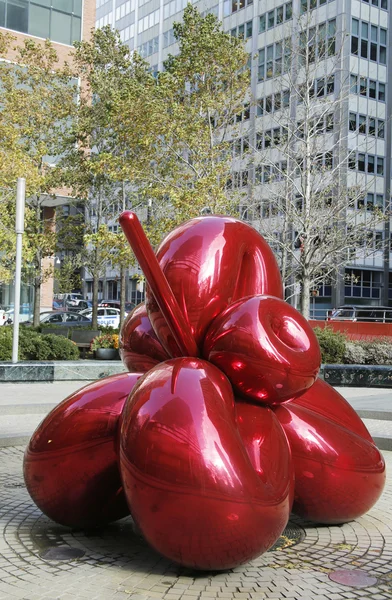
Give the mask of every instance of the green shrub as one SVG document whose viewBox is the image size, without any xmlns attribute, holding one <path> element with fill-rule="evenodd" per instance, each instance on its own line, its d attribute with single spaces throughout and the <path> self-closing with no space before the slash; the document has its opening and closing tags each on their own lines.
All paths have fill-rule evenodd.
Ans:
<svg viewBox="0 0 392 600">
<path fill-rule="evenodd" d="M 32 328 L 21 326 L 19 332 L 19 360 L 75 360 L 79 359 L 79 351 L 77 346 L 70 340 L 62 336 L 58 336 L 50 334 L 46 335 L 42 335 Z M 12 356 L 12 341 L 13 331 L 12 327 L 5 326 L 0 329 L 0 360 L 5 361 L 11 360 Z"/>
<path fill-rule="evenodd" d="M 366 352 L 362 345 L 360 341 L 351 341 L 351 340 L 347 342 L 345 351 L 344 360 L 344 364 L 366 364 Z"/>
<path fill-rule="evenodd" d="M 2 326 L 0 329 L 0 361 L 7 361 L 11 360 L 12 356 L 12 328 L 8 326 Z"/>
<path fill-rule="evenodd" d="M 342 333 L 333 331 L 332 329 L 328 328 L 323 329 L 316 327 L 314 330 L 320 346 L 322 358 L 322 363 L 327 364 L 342 363 L 344 358 L 346 346 L 346 338 Z"/>
</svg>

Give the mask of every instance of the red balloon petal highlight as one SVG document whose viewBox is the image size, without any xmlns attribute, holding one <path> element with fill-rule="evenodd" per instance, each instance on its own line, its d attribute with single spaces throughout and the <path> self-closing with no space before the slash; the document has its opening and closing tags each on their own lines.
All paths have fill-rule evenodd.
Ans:
<svg viewBox="0 0 392 600">
<path fill-rule="evenodd" d="M 181 358 L 168 361 L 153 368 L 140 381 L 131 395 L 125 408 L 122 423 L 120 460 L 125 492 L 133 516 L 148 541 L 162 554 L 184 565 L 201 569 L 226 569 L 247 561 L 265 551 L 276 541 L 287 522 L 289 513 L 288 482 L 279 484 L 275 495 L 254 469 L 246 451 L 236 424 L 234 402 L 230 384 L 220 371 L 205 361 L 194 358 Z M 288 461 L 287 448 L 282 459 Z"/>
<path fill-rule="evenodd" d="M 385 464 L 379 450 L 368 440 L 347 428 L 313 411 L 298 405 L 293 401 L 277 407 L 275 413 L 287 436 L 290 445 L 295 472 L 295 496 L 293 510 L 296 514 L 319 523 L 333 524 L 347 522 L 364 514 L 371 508 L 381 495 L 385 482 Z"/>
<path fill-rule="evenodd" d="M 202 344 L 206 331 L 213 319 L 229 305 L 241 298 L 257 294 L 267 294 L 282 297 L 282 285 L 278 265 L 270 247 L 256 230 L 241 221 L 229 217 L 211 216 L 194 219 L 176 228 L 163 241 L 157 251 L 157 259 L 183 314 L 190 326 L 198 346 Z M 174 341 L 167 325 L 152 294 L 147 290 L 146 305 L 151 322 L 160 341 L 169 353 L 173 353 Z"/>
<path fill-rule="evenodd" d="M 121 329 L 119 343 L 120 351 L 120 355 L 125 366 L 131 372 L 145 372 L 158 363 L 170 358 L 158 340 L 148 318 L 147 312 L 144 304 L 140 304 L 127 316 Z"/>
<path fill-rule="evenodd" d="M 330 385 L 321 379 L 317 379 L 314 385 L 300 396 L 295 399 L 295 404 L 311 410 L 319 415 L 347 428 L 351 431 L 361 436 L 373 444 L 373 440 L 362 420 L 344 397 L 340 394 Z"/>
<path fill-rule="evenodd" d="M 313 385 L 319 370 L 321 359 L 319 345 L 312 329 L 304 318 L 292 307 L 280 299 L 266 296 L 256 296 L 240 300 L 229 307 L 215 319 L 208 331 L 204 342 L 203 355 L 225 373 L 229 378 L 236 392 L 243 396 L 262 403 L 272 404 L 292 398 Z"/>
<path fill-rule="evenodd" d="M 141 374 L 124 373 L 100 380 L 77 391 L 52 410 L 35 431 L 26 450 L 24 460 L 24 474 L 27 490 L 36 504 L 48 517 L 61 524 L 73 527 L 84 527 L 99 526 L 127 515 L 129 511 L 123 493 L 117 458 L 116 441 L 119 418 L 126 399 Z"/>
</svg>

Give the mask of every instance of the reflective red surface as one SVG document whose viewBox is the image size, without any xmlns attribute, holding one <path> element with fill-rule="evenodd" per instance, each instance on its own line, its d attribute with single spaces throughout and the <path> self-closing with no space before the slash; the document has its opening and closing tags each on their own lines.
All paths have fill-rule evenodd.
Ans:
<svg viewBox="0 0 392 600">
<path fill-rule="evenodd" d="M 347 522 L 364 514 L 371 508 L 381 495 L 385 482 L 385 464 L 379 451 L 373 443 L 348 428 L 297 404 L 293 401 L 277 407 L 275 413 L 287 436 L 290 445 L 295 473 L 295 490 L 293 511 L 298 515 L 317 522 L 330 524 Z"/>
<path fill-rule="evenodd" d="M 170 356 L 197 356 L 199 351 L 185 313 L 181 309 L 171 287 L 170 287 L 151 246 L 136 215 L 130 211 L 126 211 L 120 215 L 120 224 L 151 287 L 157 306 L 166 323 L 170 341 Z M 168 351 L 169 348 L 163 344 Z"/>
<path fill-rule="evenodd" d="M 70 396 L 50 412 L 34 433 L 25 453 L 24 464 L 24 475 L 27 489 L 37 506 L 50 518 L 64 525 L 79 527 L 97 526 L 121 518 L 129 513 L 123 492 L 117 460 L 116 441 L 118 422 L 124 403 L 140 374 L 123 373 L 102 379 L 79 390 Z"/>
<path fill-rule="evenodd" d="M 201 348 L 206 331 L 215 317 L 230 304 L 241 298 L 257 294 L 264 294 L 282 297 L 282 285 L 277 262 L 271 250 L 263 238 L 250 226 L 238 220 L 229 217 L 209 216 L 191 220 L 176 229 L 164 239 L 157 251 L 159 264 L 170 286 L 184 316 L 190 326 L 198 347 Z M 169 353 L 174 355 L 173 341 L 169 326 L 154 297 L 155 291 L 147 290 L 146 303 L 150 320 L 159 340 Z"/>
<path fill-rule="evenodd" d="M 254 296 L 250 298 L 240 300 L 230 306 L 214 320 L 206 335 L 203 348 L 203 355 L 222 370 L 229 378 L 236 392 L 255 401 L 272 404 L 297 396 L 311 386 L 315 381 L 320 367 L 321 357 L 318 343 L 313 331 L 304 318 L 292 307 L 281 299 L 265 296 Z"/>
<path fill-rule="evenodd" d="M 267 415 L 264 425 L 262 415 L 257 415 L 251 406 L 240 411 L 240 432 L 237 425 L 234 399 L 230 383 L 219 370 L 208 362 L 195 358 L 177 358 L 153 367 L 142 379 L 129 399 L 124 410 L 121 432 L 120 461 L 125 493 L 133 516 L 147 540 L 164 555 L 187 566 L 205 569 L 226 569 L 247 561 L 268 549 L 276 540 L 285 526 L 289 515 L 290 466 L 289 451 L 282 431 L 271 440 L 271 434 L 278 426 L 272 414 Z M 258 442 L 256 429 L 259 423 L 261 428 Z"/>
<path fill-rule="evenodd" d="M 119 341 L 120 355 L 124 364 L 129 371 L 142 372 L 148 371 L 151 367 L 158 363 L 168 359 L 169 357 L 158 340 L 148 318 L 147 312 L 144 304 L 139 304 L 126 318 L 120 333 Z"/>
<path fill-rule="evenodd" d="M 385 479 L 385 463 L 361 420 L 343 398 L 327 384 L 316 379 L 320 361 L 320 351 L 310 327 L 297 311 L 280 300 L 282 290 L 278 268 L 268 244 L 251 227 L 228 217 L 204 217 L 193 220 L 174 230 L 161 244 L 156 259 L 135 215 L 126 212 L 121 218 L 122 225 L 143 266 L 149 287 L 146 306 L 137 307 L 124 324 L 120 341 L 122 357 L 128 369 L 146 372 L 113 376 L 88 386 L 68 398 L 45 419 L 33 436 L 25 456 L 25 477 L 28 490 L 39 507 L 54 520 L 72 526 L 99 525 L 125 515 L 128 507 L 148 541 L 164 555 L 184 565 L 202 569 L 229 569 L 255 557 L 274 544 L 287 522 L 291 505 L 297 514 L 320 523 L 340 523 L 358 517 L 370 509 L 381 494 Z M 203 350 L 204 359 L 194 356 Z M 120 467 L 125 495 L 119 473 Z"/>
</svg>

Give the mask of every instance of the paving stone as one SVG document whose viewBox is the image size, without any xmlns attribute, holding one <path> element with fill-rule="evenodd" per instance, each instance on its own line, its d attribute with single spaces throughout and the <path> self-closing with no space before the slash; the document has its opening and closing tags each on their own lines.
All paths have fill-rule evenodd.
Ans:
<svg viewBox="0 0 392 600">
<path fill-rule="evenodd" d="M 0 448 L 0 600 L 186 600 L 359 600 L 387 600 L 392 598 L 390 583 L 392 579 L 392 484 L 389 480 L 384 495 L 368 515 L 351 523 L 335 527 L 316 527 L 294 518 L 293 523 L 302 530 L 304 539 L 296 545 L 279 551 L 267 553 L 245 565 L 224 573 L 205 575 L 182 568 L 159 556 L 139 537 L 135 536 L 131 519 L 121 520 L 121 525 L 113 524 L 96 535 L 60 527 L 41 514 L 29 497 L 23 484 L 22 469 L 23 447 Z M 360 589 L 336 584 L 328 579 L 328 571 L 342 568 L 359 568 L 380 578 L 375 586 Z M 45 561 L 39 557 L 39 547 L 56 543 L 83 549 L 86 556 L 66 563 Z M 392 467 L 392 453 L 385 452 L 390 471 Z"/>
</svg>

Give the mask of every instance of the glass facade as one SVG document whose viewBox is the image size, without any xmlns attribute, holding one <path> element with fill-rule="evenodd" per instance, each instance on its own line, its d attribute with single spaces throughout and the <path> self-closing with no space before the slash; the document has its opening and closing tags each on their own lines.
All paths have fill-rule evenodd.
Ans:
<svg viewBox="0 0 392 600">
<path fill-rule="evenodd" d="M 0 0 L 0 27 L 5 27 L 20 32 L 43 38 L 47 38 L 55 42 L 71 45 L 75 41 L 80 41 L 81 35 L 82 0 Z"/>
</svg>

